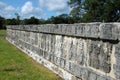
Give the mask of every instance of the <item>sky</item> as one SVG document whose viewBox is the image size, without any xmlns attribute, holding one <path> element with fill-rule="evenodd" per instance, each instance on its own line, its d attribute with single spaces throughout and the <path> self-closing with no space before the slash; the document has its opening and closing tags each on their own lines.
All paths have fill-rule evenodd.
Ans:
<svg viewBox="0 0 120 80">
<path fill-rule="evenodd" d="M 15 13 L 18 13 L 19 14 L 21 19 L 33 17 L 31 16 L 36 16 L 34 17 L 41 19 L 39 18 L 46 19 L 47 19 L 51 17 L 51 16 L 55 16 L 65 13 L 63 14 L 68 14 L 70 10 L 70 9 L 67 3 L 68 0 L 0 0 L 0 16 L 1 16 L 5 18 L 14 18 L 16 17 Z"/>
</svg>

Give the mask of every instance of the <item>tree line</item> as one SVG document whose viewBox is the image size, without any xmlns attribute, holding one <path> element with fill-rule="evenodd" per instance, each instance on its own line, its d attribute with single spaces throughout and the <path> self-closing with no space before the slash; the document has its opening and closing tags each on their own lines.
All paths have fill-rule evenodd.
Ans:
<svg viewBox="0 0 120 80">
<path fill-rule="evenodd" d="M 5 28 L 6 25 L 17 25 L 21 24 L 25 25 L 30 24 L 64 24 L 62 23 L 69 24 L 73 23 L 90 22 L 120 22 L 120 0 L 69 0 L 68 3 L 68 4 L 71 8 L 71 10 L 69 14 L 62 14 L 57 16 L 53 16 L 47 19 L 48 20 L 43 19 L 39 19 L 33 16 L 28 19 L 20 20 L 20 15 L 16 13 L 16 18 L 8 19 L 6 19 L 0 16 L 0 28 Z"/>
<path fill-rule="evenodd" d="M 75 23 L 75 22 L 80 20 L 80 19 L 76 17 L 76 19 L 74 16 L 74 18 L 67 14 L 62 14 L 58 16 L 51 16 L 53 17 L 46 19 L 48 20 L 43 19 L 39 19 L 33 16 L 28 19 L 26 19 L 20 20 L 18 16 L 15 17 L 17 18 L 7 19 L 6 19 L 0 16 L 0 27 L 1 29 L 5 29 L 5 26 L 8 25 L 22 25 L 35 24 L 70 24 Z"/>
</svg>

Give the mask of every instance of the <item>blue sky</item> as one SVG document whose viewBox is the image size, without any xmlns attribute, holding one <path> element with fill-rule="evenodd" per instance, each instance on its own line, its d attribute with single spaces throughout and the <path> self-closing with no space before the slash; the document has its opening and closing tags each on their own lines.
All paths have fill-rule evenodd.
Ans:
<svg viewBox="0 0 120 80">
<path fill-rule="evenodd" d="M 13 18 L 17 17 L 15 15 L 15 13 L 18 13 L 21 17 L 21 19 L 28 18 L 32 17 L 30 16 L 36 16 L 34 17 L 46 19 L 52 16 L 56 16 L 64 13 L 66 14 L 69 13 L 70 9 L 68 5 L 67 6 L 67 1 L 69 0 L 0 0 L 0 16 L 7 18 Z"/>
</svg>

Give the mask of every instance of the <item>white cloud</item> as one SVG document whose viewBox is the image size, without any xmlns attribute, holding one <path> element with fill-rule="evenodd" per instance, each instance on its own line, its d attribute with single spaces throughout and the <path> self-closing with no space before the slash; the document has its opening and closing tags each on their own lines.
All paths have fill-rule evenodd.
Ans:
<svg viewBox="0 0 120 80">
<path fill-rule="evenodd" d="M 67 1 L 69 0 L 39 0 L 40 6 L 45 7 L 50 11 L 64 11 L 68 9 Z"/>
<path fill-rule="evenodd" d="M 0 8 L 2 8 L 6 6 L 6 4 L 2 2 L 0 2 Z"/>
<path fill-rule="evenodd" d="M 29 1 L 25 3 L 21 8 L 21 14 L 22 18 L 28 18 L 32 16 L 38 17 L 42 16 L 40 15 L 43 14 L 42 10 L 38 5 L 37 7 L 33 6 L 33 3 Z"/>
<path fill-rule="evenodd" d="M 17 9 L 16 10 L 13 6 L 9 5 L 5 4 L 7 3 L 0 2 L 0 16 L 7 18 L 11 18 L 11 16 L 13 15 L 13 11 L 14 13 Z"/>
<path fill-rule="evenodd" d="M 15 11 L 16 9 L 14 7 L 10 6 L 6 6 L 4 10 L 9 11 Z"/>
<path fill-rule="evenodd" d="M 39 0 L 40 7 L 43 7 L 45 2 L 45 0 Z"/>
<path fill-rule="evenodd" d="M 25 3 L 21 9 L 21 12 L 24 14 L 28 14 L 32 12 L 33 11 L 33 7 L 32 2 L 29 1 Z"/>
</svg>

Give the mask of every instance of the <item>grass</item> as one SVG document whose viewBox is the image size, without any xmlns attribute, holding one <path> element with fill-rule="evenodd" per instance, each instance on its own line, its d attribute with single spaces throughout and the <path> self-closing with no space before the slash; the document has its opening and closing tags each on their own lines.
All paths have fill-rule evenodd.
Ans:
<svg viewBox="0 0 120 80">
<path fill-rule="evenodd" d="M 33 60 L 28 56 L 26 55 L 15 47 L 7 42 L 5 39 L 6 31 L 4 30 L 0 30 L 0 80 L 63 80 L 55 74 L 51 72 L 51 71 L 39 64 Z"/>
</svg>

